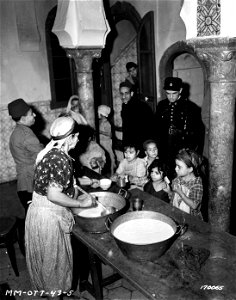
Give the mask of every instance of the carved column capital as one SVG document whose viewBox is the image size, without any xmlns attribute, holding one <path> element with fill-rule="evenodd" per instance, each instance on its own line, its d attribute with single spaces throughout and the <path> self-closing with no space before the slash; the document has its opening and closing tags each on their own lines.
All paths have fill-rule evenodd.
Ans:
<svg viewBox="0 0 236 300">
<path fill-rule="evenodd" d="M 190 39 L 187 43 L 193 47 L 195 52 L 199 58 L 204 64 L 206 68 L 207 72 L 208 80 L 211 82 L 236 82 L 236 38 L 209 38 L 207 39 Z"/>
<path fill-rule="evenodd" d="M 92 62 L 94 58 L 100 58 L 102 49 L 100 48 L 89 49 L 83 48 L 85 49 L 71 48 L 65 48 L 67 56 L 67 57 L 72 58 L 74 59 L 76 66 L 76 68 L 77 72 L 82 73 L 84 73 L 91 72 L 91 68 Z"/>
</svg>

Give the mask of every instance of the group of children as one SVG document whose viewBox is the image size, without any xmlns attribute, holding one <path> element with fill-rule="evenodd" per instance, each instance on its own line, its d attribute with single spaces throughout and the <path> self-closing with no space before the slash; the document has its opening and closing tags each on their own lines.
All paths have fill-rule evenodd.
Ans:
<svg viewBox="0 0 236 300">
<path fill-rule="evenodd" d="M 175 168 L 176 176 L 171 183 L 166 174 L 166 166 L 161 161 L 158 156 L 158 148 L 156 142 L 152 140 L 149 140 L 144 143 L 144 148 L 146 156 L 143 158 L 138 157 L 139 151 L 135 145 L 131 144 L 124 147 L 124 158 L 120 163 L 118 168 L 112 178 L 115 182 L 119 176 L 128 176 L 130 184 L 139 187 L 148 193 L 190 214 L 197 216 L 202 220 L 201 209 L 201 203 L 203 195 L 203 185 L 201 177 L 202 163 L 201 155 L 200 157 L 194 150 L 184 149 L 180 150 L 176 156 L 175 162 L 176 166 Z"/>
<path fill-rule="evenodd" d="M 176 168 L 175 166 L 176 177 L 170 182 L 167 176 L 167 166 L 162 163 L 158 156 L 158 148 L 156 142 L 153 140 L 148 140 L 142 145 L 146 155 L 143 159 L 138 156 L 141 149 L 138 149 L 136 145 L 130 143 L 124 147 L 124 159 L 120 161 L 119 165 L 114 174 L 113 174 L 115 167 L 115 155 L 112 148 L 112 137 L 111 126 L 108 120 L 108 117 L 111 111 L 109 107 L 105 105 L 100 105 L 98 108 L 100 145 L 106 150 L 110 157 L 111 165 L 111 179 L 116 182 L 119 177 L 128 178 L 131 187 L 138 187 L 150 194 L 186 212 L 199 217 L 202 219 L 201 210 L 201 203 L 203 195 L 203 185 L 201 177 L 202 163 L 201 155 L 200 157 L 194 150 L 184 149 L 180 150 L 175 159 Z M 71 105 L 73 105 L 73 101 L 78 99 L 71 99 Z"/>
</svg>

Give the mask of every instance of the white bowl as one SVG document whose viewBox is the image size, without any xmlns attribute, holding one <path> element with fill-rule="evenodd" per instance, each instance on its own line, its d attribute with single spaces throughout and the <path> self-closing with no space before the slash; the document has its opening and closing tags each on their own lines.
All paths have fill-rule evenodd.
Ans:
<svg viewBox="0 0 236 300">
<path fill-rule="evenodd" d="M 110 179 L 102 178 L 104 179 L 100 179 L 100 181 L 99 181 L 101 189 L 106 190 L 111 186 L 112 181 Z"/>
</svg>

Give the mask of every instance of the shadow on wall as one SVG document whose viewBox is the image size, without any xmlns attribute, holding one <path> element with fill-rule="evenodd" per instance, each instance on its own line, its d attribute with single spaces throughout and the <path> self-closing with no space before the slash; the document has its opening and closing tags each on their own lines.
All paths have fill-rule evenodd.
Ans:
<svg viewBox="0 0 236 300">
<path fill-rule="evenodd" d="M 33 107 L 31 107 L 36 116 L 35 119 L 35 123 L 31 128 L 35 134 L 38 138 L 41 144 L 42 143 L 45 147 L 50 140 L 49 138 L 45 136 L 42 132 L 45 130 L 46 126 L 46 122 L 41 113 L 37 108 Z"/>
</svg>

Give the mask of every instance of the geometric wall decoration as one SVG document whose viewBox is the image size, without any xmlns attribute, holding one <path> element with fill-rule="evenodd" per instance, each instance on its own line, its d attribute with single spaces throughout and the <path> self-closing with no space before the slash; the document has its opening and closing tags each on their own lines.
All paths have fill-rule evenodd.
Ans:
<svg viewBox="0 0 236 300">
<path fill-rule="evenodd" d="M 216 35 L 220 35 L 221 15 L 221 9 L 220 0 L 198 0 L 197 7 L 197 36 L 200 37 Z"/>
</svg>

